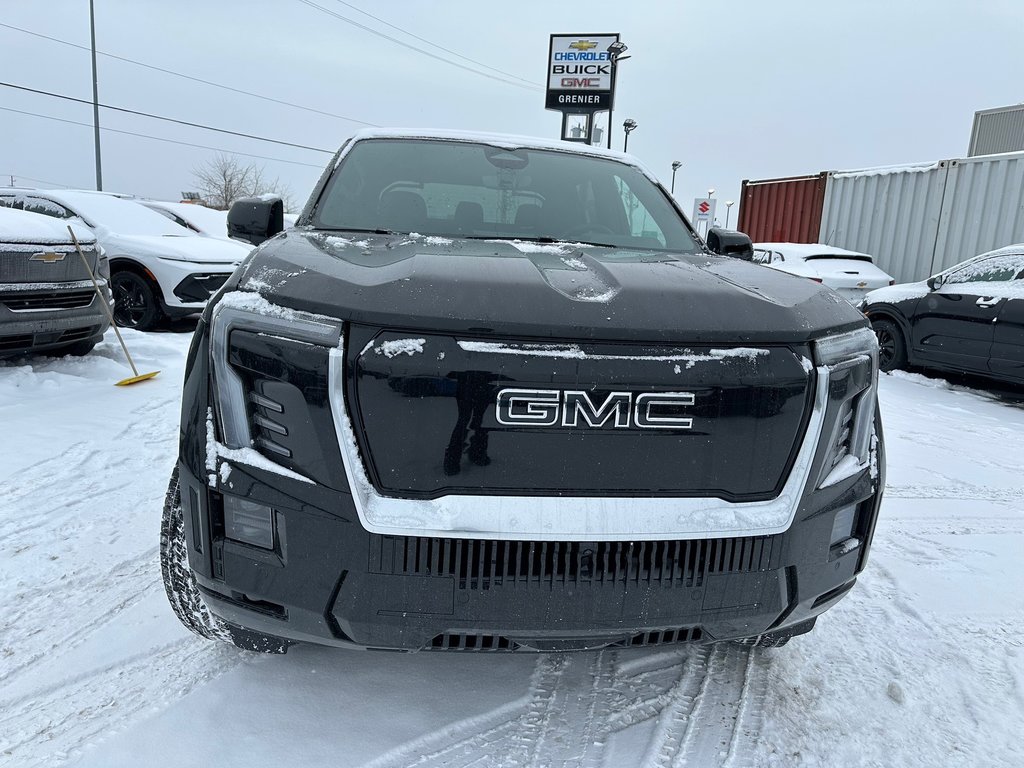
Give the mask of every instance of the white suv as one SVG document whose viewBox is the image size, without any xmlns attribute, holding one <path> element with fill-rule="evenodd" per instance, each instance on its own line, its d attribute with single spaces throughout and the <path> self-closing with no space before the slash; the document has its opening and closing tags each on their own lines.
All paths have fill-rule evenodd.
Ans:
<svg viewBox="0 0 1024 768">
<path fill-rule="evenodd" d="M 0 205 L 64 219 L 78 220 L 90 228 L 109 258 L 112 290 L 115 301 L 114 317 L 118 325 L 144 330 L 151 329 L 166 317 L 180 317 L 201 311 L 209 298 L 224 282 L 250 250 L 249 245 L 201 237 L 133 200 L 99 192 L 60 190 L 0 189 Z"/>
</svg>

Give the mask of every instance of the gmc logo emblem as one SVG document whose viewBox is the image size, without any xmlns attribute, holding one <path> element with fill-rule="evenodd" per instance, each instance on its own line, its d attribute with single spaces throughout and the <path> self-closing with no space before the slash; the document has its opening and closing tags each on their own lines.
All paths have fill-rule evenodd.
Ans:
<svg viewBox="0 0 1024 768">
<path fill-rule="evenodd" d="M 495 415 L 499 424 L 510 426 L 550 427 L 554 426 L 599 428 L 609 424 L 612 428 L 669 429 L 692 429 L 693 417 L 679 415 L 678 409 L 694 405 L 695 394 L 687 392 L 644 393 L 613 392 L 596 404 L 587 391 L 508 388 L 500 390 L 496 398 Z"/>
</svg>

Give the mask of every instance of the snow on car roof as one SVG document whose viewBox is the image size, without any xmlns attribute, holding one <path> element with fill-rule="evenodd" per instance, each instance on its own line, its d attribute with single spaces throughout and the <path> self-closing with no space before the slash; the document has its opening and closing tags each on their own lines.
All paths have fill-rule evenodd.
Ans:
<svg viewBox="0 0 1024 768">
<path fill-rule="evenodd" d="M 508 149 L 542 149 L 593 156 L 611 159 L 641 168 L 643 167 L 639 160 L 632 155 L 578 142 L 497 133 L 449 130 L 397 128 L 366 128 L 355 133 L 352 138 L 357 141 L 371 139 L 412 139 L 457 141 L 477 143 Z"/>
<path fill-rule="evenodd" d="M 164 216 L 142 205 L 136 200 L 108 193 L 74 190 L 23 190 L 25 194 L 48 198 L 66 206 L 76 213 L 87 219 L 92 226 L 103 226 L 119 234 L 130 235 L 163 235 L 196 236 Z"/>
<path fill-rule="evenodd" d="M 753 244 L 754 249 L 779 251 L 785 256 L 805 260 L 812 257 L 831 256 L 838 258 L 844 258 L 873 259 L 869 254 L 844 249 L 828 245 L 815 243 L 811 244 L 780 242 L 767 242 Z"/>
<path fill-rule="evenodd" d="M 79 224 L 41 214 L 18 210 L 0 206 L 0 243 L 54 244 L 71 244 L 71 238 L 67 230 L 68 223 L 72 225 L 76 236 L 81 243 L 93 245 L 95 238 L 93 234 Z"/>
</svg>

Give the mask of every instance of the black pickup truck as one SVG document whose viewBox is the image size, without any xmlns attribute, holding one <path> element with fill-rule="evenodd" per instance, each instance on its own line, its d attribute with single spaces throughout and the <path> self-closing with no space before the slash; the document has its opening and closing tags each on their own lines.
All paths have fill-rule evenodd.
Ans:
<svg viewBox="0 0 1024 768">
<path fill-rule="evenodd" d="M 281 203 L 272 199 L 239 201 L 228 218 L 231 233 L 261 244 L 211 301 L 194 337 L 184 387 L 180 456 L 166 501 L 161 539 L 164 581 L 173 610 L 190 630 L 250 649 L 282 653 L 293 642 L 408 650 L 557 650 L 732 640 L 779 645 L 811 628 L 817 616 L 847 594 L 866 562 L 884 484 L 881 433 L 876 404 L 878 345 L 862 313 L 819 284 L 714 253 L 692 229 L 670 194 L 629 156 L 568 143 L 471 134 L 367 131 L 348 141 L 331 161 L 294 228 L 283 232 Z M 721 251 L 745 239 L 715 232 Z"/>
</svg>

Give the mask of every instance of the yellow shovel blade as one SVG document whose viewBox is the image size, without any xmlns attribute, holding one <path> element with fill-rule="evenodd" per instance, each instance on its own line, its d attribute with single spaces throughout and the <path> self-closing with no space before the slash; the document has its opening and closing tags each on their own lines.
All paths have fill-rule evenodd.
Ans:
<svg viewBox="0 0 1024 768">
<path fill-rule="evenodd" d="M 160 371 L 153 371 L 155 372 L 146 373 L 136 376 L 127 378 L 120 381 L 116 382 L 115 386 L 125 386 L 134 384 L 146 380 L 151 379 L 157 375 Z"/>
</svg>

